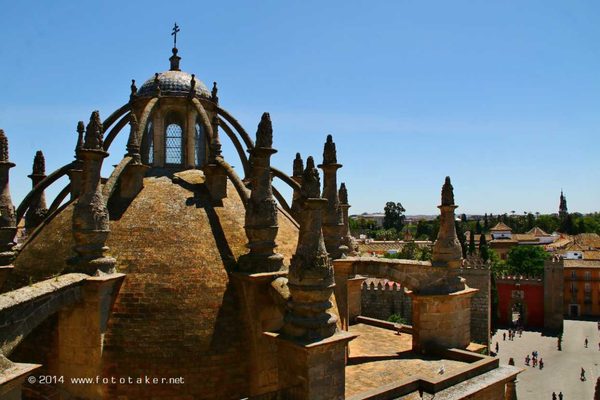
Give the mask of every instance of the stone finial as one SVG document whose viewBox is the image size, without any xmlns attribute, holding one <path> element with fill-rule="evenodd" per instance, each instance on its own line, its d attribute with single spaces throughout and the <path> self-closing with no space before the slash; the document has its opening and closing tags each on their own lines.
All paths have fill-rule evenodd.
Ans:
<svg viewBox="0 0 600 400">
<path fill-rule="evenodd" d="M 303 174 L 303 179 L 301 191 L 302 196 L 306 198 L 320 198 L 320 183 L 319 172 L 315 166 L 313 157 L 309 156 L 306 163 L 306 167 Z"/>
<path fill-rule="evenodd" d="M 195 96 L 196 90 L 196 85 L 197 83 L 195 78 L 195 74 L 192 74 L 191 77 L 190 85 L 189 96 L 191 98 Z"/>
<path fill-rule="evenodd" d="M 347 205 L 348 203 L 348 195 L 345 183 L 341 183 L 338 196 L 339 196 L 340 204 Z"/>
<path fill-rule="evenodd" d="M 293 162 L 293 175 L 294 177 L 298 177 L 302 176 L 304 168 L 303 161 L 301 157 L 300 153 L 296 153 L 296 156 Z"/>
<path fill-rule="evenodd" d="M 130 96 L 132 97 L 136 96 L 138 90 L 134 79 L 132 79 L 131 82 L 132 82 L 130 88 L 131 88 L 131 92 Z"/>
<path fill-rule="evenodd" d="M 78 121 L 77 128 L 78 137 L 75 150 L 75 157 L 76 161 L 81 159 L 80 154 L 80 152 L 83 148 L 84 144 L 84 140 L 85 126 L 83 121 Z"/>
<path fill-rule="evenodd" d="M 256 137 L 256 147 L 261 148 L 271 148 L 273 141 L 273 132 L 272 125 L 269 113 L 266 112 L 262 114 L 261 120 L 258 126 Z"/>
<path fill-rule="evenodd" d="M 154 85 L 156 97 L 160 97 L 161 95 L 161 90 L 160 86 L 159 73 L 155 73 L 154 80 Z"/>
<path fill-rule="evenodd" d="M 326 142 L 324 146 L 323 159 L 323 164 L 336 164 L 337 160 L 336 147 L 331 135 L 330 133 L 327 137 Z"/>
<path fill-rule="evenodd" d="M 180 71 L 179 63 L 180 63 L 181 58 L 178 54 L 178 49 L 175 47 L 173 47 L 172 52 L 172 56 L 169 58 L 170 62 L 170 70 L 173 71 Z"/>
<path fill-rule="evenodd" d="M 44 190 L 34 196 L 25 215 L 25 231 L 29 233 L 30 232 L 40 225 L 47 215 L 48 210 L 47 209 Z M 45 159 L 42 151 L 37 151 L 35 155 L 33 163 L 32 174 L 28 176 L 32 181 L 32 188 L 35 188 L 42 180 L 46 178 L 45 171 Z"/>
<path fill-rule="evenodd" d="M 0 162 L 8 162 L 9 160 L 8 141 L 6 136 L 3 130 L 1 128 L 0 130 Z"/>
<path fill-rule="evenodd" d="M 453 187 L 451 184 L 451 180 L 449 176 L 445 177 L 445 182 L 442 188 L 442 201 L 441 205 L 445 206 L 448 205 L 454 205 L 454 200 Z"/>
<path fill-rule="evenodd" d="M 130 124 L 130 133 L 128 138 L 127 147 L 127 155 L 135 158 L 137 154 L 138 159 L 140 156 L 140 148 L 138 136 L 139 127 L 137 119 L 133 111 L 130 115 L 129 126 Z"/>
<path fill-rule="evenodd" d="M 35 155 L 33 163 L 32 174 L 33 175 L 45 175 L 45 159 L 42 151 L 38 150 Z"/>
<path fill-rule="evenodd" d="M 87 126 L 86 129 L 84 141 L 84 148 L 87 150 L 102 150 L 103 142 L 103 128 L 102 123 L 100 119 L 99 111 L 95 110 L 97 111 L 93 111 L 90 117 L 90 121 Z"/>
<path fill-rule="evenodd" d="M 211 92 L 211 98 L 213 102 L 218 103 L 219 101 L 218 95 L 218 91 L 217 82 L 215 81 L 214 80 L 213 85 Z"/>
<path fill-rule="evenodd" d="M 433 246 L 432 261 L 432 266 L 443 266 L 453 268 L 459 268 L 462 264 L 462 247 L 457 236 L 455 222 L 455 210 L 457 207 L 454 203 L 453 189 L 449 177 L 446 177 L 445 182 L 442 188 L 442 204 L 438 207 L 441 213 L 440 218 L 440 226 L 437 238 Z"/>
<path fill-rule="evenodd" d="M 320 179 L 312 157 L 308 157 L 303 175 L 302 193 L 303 203 L 298 222 L 300 227 L 297 247 L 290 264 L 288 278 L 288 285 L 290 289 L 291 298 L 289 311 L 285 317 L 284 334 L 306 341 L 313 341 L 332 336 L 336 330 L 337 317 L 331 312 L 332 305 L 330 299 L 335 285 L 332 264 L 325 247 L 322 230 L 322 216 L 323 210 L 327 205 L 327 200 L 320 197 Z"/>
</svg>

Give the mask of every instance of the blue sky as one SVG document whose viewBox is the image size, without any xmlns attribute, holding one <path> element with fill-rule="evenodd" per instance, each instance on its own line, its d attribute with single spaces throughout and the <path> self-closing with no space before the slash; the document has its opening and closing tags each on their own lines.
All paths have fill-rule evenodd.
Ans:
<svg viewBox="0 0 600 400">
<path fill-rule="evenodd" d="M 342 168 L 338 179 L 347 182 L 353 213 L 381 211 L 386 201 L 401 201 L 409 214 L 434 214 L 445 175 L 452 176 L 459 213 L 556 212 L 561 188 L 565 191 L 570 211 L 598 212 L 600 199 L 600 3 L 596 1 L 354 1 L 168 2 L 0 1 L 0 125 L 9 137 L 12 161 L 11 190 L 17 204 L 31 186 L 27 178 L 36 149 L 45 151 L 48 172 L 72 160 L 77 120 L 86 120 L 95 108 L 105 117 L 128 100 L 130 79 L 136 79 L 139 86 L 156 72 L 167 70 L 172 38 L 169 33 L 174 21 L 182 27 L 178 40 L 183 70 L 193 73 L 208 85 L 218 80 L 221 105 L 235 115 L 252 134 L 263 111 L 270 111 L 275 131 L 274 146 L 280 151 L 271 159 L 274 165 L 290 172 L 295 151 L 321 159 L 326 134 L 333 134 Z M 125 152 L 125 137 L 113 143 L 107 165 L 116 164 Z M 239 165 L 231 146 L 225 144 L 225 155 L 232 164 Z"/>
</svg>

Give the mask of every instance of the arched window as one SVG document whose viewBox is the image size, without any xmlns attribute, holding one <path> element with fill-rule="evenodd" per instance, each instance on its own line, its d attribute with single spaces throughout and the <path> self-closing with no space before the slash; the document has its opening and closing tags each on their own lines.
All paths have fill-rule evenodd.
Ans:
<svg viewBox="0 0 600 400">
<path fill-rule="evenodd" d="M 168 165 L 179 165 L 183 163 L 183 132 L 182 125 L 180 122 L 180 118 L 175 114 L 171 114 L 166 118 L 165 139 L 165 163 Z"/>
<path fill-rule="evenodd" d="M 201 124 L 197 122 L 195 126 L 195 164 L 197 167 L 201 167 L 204 165 L 206 158 L 206 148 L 205 135 L 204 130 Z"/>
<path fill-rule="evenodd" d="M 141 151 L 142 162 L 148 165 L 153 163 L 153 158 L 154 154 L 153 153 L 154 149 L 153 142 L 153 135 L 152 122 L 149 122 L 142 138 Z"/>
</svg>

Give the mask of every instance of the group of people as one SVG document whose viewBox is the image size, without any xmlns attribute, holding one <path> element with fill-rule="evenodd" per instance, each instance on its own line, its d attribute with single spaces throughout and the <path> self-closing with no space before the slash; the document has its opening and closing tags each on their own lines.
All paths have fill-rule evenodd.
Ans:
<svg viewBox="0 0 600 400">
<path fill-rule="evenodd" d="M 518 332 L 519 337 L 522 337 L 522 333 L 523 331 L 522 327 L 518 327 L 520 328 L 514 329 L 510 328 L 508 331 L 508 337 L 510 341 L 514 340 L 515 337 Z M 506 332 L 503 332 L 503 341 L 506 341 Z"/>
<path fill-rule="evenodd" d="M 559 392 L 558 397 L 558 399 L 556 394 L 554 391 L 552 394 L 552 400 L 563 400 L 563 396 L 562 392 Z"/>
<path fill-rule="evenodd" d="M 543 369 L 544 365 L 543 359 L 541 358 L 540 357 L 538 362 L 538 352 L 536 351 L 532 351 L 531 358 L 529 354 L 526 355 L 525 360 L 525 365 L 530 366 L 530 362 L 533 368 L 537 367 L 539 364 L 539 370 Z"/>
</svg>

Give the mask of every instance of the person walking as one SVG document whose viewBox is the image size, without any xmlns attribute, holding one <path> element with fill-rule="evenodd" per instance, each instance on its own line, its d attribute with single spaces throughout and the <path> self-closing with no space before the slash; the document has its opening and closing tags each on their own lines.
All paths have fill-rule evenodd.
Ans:
<svg viewBox="0 0 600 400">
<path fill-rule="evenodd" d="M 557 397 L 555 392 L 552 392 L 552 400 L 557 400 Z"/>
<path fill-rule="evenodd" d="M 584 343 L 586 349 L 588 346 L 588 338 L 586 337 Z"/>
<path fill-rule="evenodd" d="M 506 341 L 506 332 L 504 332 L 503 335 L 503 341 Z"/>
<path fill-rule="evenodd" d="M 558 398 L 560 399 L 558 400 L 563 400 L 563 396 L 562 392 L 559 392 Z"/>
<path fill-rule="evenodd" d="M 585 381 L 586 379 L 585 375 L 585 371 L 583 367 L 581 369 L 580 377 L 581 381 Z"/>
<path fill-rule="evenodd" d="M 539 369 L 542 370 L 544 366 L 543 360 L 544 359 L 540 358 L 539 363 Z"/>
<path fill-rule="evenodd" d="M 495 346 L 496 354 L 498 354 L 499 350 L 499 344 L 497 341 Z"/>
</svg>

